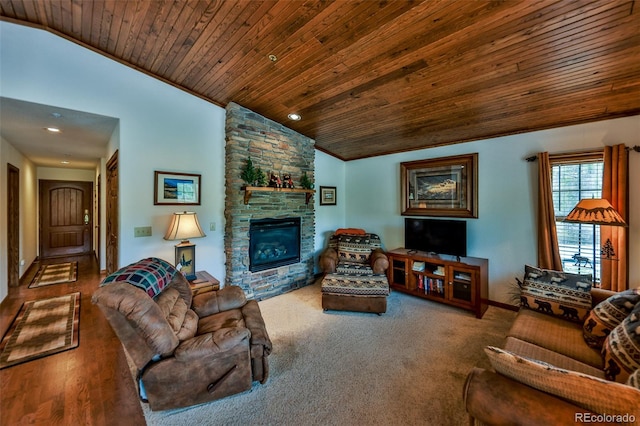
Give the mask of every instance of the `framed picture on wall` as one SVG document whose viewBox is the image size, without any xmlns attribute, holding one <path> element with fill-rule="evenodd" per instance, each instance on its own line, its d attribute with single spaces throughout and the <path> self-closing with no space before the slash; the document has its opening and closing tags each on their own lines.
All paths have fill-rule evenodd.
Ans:
<svg viewBox="0 0 640 426">
<path fill-rule="evenodd" d="M 320 186 L 320 205 L 337 205 L 336 196 L 336 187 L 328 186 Z"/>
<path fill-rule="evenodd" d="M 478 153 L 401 163 L 401 209 L 402 215 L 413 215 L 478 218 L 477 202 L 477 173 Z"/>
<path fill-rule="evenodd" d="M 154 205 L 200 205 L 201 185 L 200 186 L 201 174 L 179 173 L 159 171 L 155 171 L 154 176 Z"/>
</svg>

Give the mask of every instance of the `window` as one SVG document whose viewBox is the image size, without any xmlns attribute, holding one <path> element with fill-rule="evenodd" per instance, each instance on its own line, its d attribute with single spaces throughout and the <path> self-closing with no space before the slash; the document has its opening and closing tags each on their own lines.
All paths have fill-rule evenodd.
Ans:
<svg viewBox="0 0 640 426">
<path fill-rule="evenodd" d="M 603 161 L 602 153 L 591 153 L 575 156 L 559 156 L 550 158 L 552 169 L 552 189 L 559 248 L 564 271 L 573 273 L 592 274 L 596 283 L 600 283 L 600 226 L 587 224 L 565 223 L 564 219 L 581 199 L 588 198 L 601 198 L 602 189 Z"/>
</svg>

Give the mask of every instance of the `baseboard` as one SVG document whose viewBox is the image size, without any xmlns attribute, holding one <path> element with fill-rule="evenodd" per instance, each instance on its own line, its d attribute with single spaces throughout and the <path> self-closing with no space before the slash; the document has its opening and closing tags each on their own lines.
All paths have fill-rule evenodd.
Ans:
<svg viewBox="0 0 640 426">
<path fill-rule="evenodd" d="M 35 274 L 35 271 L 33 274 L 31 273 L 33 269 L 37 270 L 39 266 L 39 261 L 38 257 L 36 257 L 25 270 L 23 274 L 20 277 L 18 281 L 20 287 L 24 284 L 30 284 L 30 283 L 32 279 Z"/>
<path fill-rule="evenodd" d="M 491 300 L 487 300 L 487 304 L 491 306 L 495 306 L 504 309 L 516 312 L 519 310 L 519 306 L 508 304 L 501 302 Z"/>
</svg>

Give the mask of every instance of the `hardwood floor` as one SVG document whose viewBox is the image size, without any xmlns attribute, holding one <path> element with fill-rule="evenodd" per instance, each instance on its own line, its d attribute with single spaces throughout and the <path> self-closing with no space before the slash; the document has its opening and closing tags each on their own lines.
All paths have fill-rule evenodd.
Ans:
<svg viewBox="0 0 640 426">
<path fill-rule="evenodd" d="M 74 283 L 59 284 L 33 289 L 27 288 L 40 265 L 35 265 L 22 277 L 20 287 L 9 288 L 9 294 L 0 305 L 0 334 L 4 335 L 24 301 L 66 294 L 81 291 L 80 314 L 80 336 L 77 348 L 0 370 L 0 425 L 44 424 L 49 425 L 145 425 L 144 419 L 133 380 L 129 370 L 122 346 L 99 309 L 91 303 L 91 296 L 101 280 L 98 264 L 93 256 L 79 256 L 42 261 L 41 264 L 78 260 L 78 280 Z"/>
</svg>

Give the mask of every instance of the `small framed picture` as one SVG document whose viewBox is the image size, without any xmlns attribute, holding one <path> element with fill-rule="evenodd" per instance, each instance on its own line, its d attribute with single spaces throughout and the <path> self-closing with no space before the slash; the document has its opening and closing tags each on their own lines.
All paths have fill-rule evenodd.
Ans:
<svg viewBox="0 0 640 426">
<path fill-rule="evenodd" d="M 320 205 L 336 205 L 336 187 L 324 186 L 320 186 Z"/>
<path fill-rule="evenodd" d="M 154 205 L 201 205 L 200 201 L 201 187 L 200 183 L 201 175 L 197 174 L 155 171 L 154 176 Z"/>
</svg>

